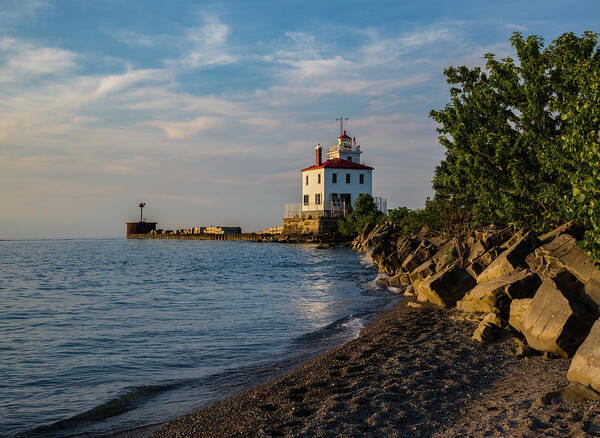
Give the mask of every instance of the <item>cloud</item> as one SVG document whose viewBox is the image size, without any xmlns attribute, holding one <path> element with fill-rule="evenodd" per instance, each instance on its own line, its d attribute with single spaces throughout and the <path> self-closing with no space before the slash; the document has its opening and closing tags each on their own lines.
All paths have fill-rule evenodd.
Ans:
<svg viewBox="0 0 600 438">
<path fill-rule="evenodd" d="M 242 120 L 243 123 L 250 126 L 255 127 L 258 131 L 263 132 L 270 131 L 274 129 L 280 125 L 281 121 L 276 119 L 271 118 L 255 117 L 250 117 Z"/>
<path fill-rule="evenodd" d="M 0 82 L 22 82 L 46 75 L 56 75 L 71 71 L 78 67 L 76 62 L 78 55 L 73 52 L 53 47 L 38 47 L 20 40 L 13 38 L 5 37 L 0 40 L 0 60 L 3 61 L 3 65 L 0 69 Z"/>
<path fill-rule="evenodd" d="M 231 54 L 227 43 L 227 39 L 230 29 L 228 25 L 221 23 L 215 16 L 205 16 L 204 25 L 186 30 L 186 40 L 183 44 L 190 47 L 179 58 L 166 60 L 165 62 L 166 66 L 173 68 L 195 69 L 223 65 L 227 65 L 236 62 L 237 58 Z"/>
<path fill-rule="evenodd" d="M 149 122 L 148 125 L 157 127 L 163 130 L 170 139 L 181 139 L 192 136 L 202 131 L 220 126 L 223 122 L 221 119 L 213 117 L 206 117 L 202 116 L 193 120 L 182 122 L 170 121 L 172 122 L 163 121 Z"/>
<path fill-rule="evenodd" d="M 147 70 L 132 70 L 120 75 L 111 75 L 100 78 L 99 84 L 94 93 L 95 96 L 102 96 L 113 92 L 118 91 L 130 86 L 141 82 L 156 81 L 163 81 L 169 78 L 170 74 L 168 71 L 160 69 L 149 69 Z"/>
<path fill-rule="evenodd" d="M 161 34 L 153 35 L 144 34 L 127 29 L 106 29 L 105 32 L 111 37 L 129 47 L 135 48 L 139 47 L 146 48 L 153 48 L 164 45 L 175 46 L 177 38 L 172 35 Z"/>
<path fill-rule="evenodd" d="M 42 0 L 3 0 L 0 9 L 0 24 L 2 24 L 4 28 L 13 27 L 21 20 L 26 17 L 33 17 L 42 9 L 49 7 L 49 2 Z"/>
</svg>

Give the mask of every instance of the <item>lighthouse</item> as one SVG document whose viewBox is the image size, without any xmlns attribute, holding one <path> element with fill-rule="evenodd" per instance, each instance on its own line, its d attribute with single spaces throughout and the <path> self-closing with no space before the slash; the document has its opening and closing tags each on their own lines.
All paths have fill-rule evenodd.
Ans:
<svg viewBox="0 0 600 438">
<path fill-rule="evenodd" d="M 356 139 L 349 136 L 341 124 L 341 132 L 336 145 L 330 145 L 326 154 L 328 159 L 323 161 L 323 149 L 321 145 L 317 145 L 315 149 L 315 159 L 314 164 L 301 170 L 302 180 L 302 191 L 301 206 L 302 216 L 336 216 L 343 215 L 351 209 L 354 202 L 362 193 L 372 195 L 372 178 L 373 168 L 362 163 L 360 157 L 362 153 L 361 148 Z"/>
</svg>

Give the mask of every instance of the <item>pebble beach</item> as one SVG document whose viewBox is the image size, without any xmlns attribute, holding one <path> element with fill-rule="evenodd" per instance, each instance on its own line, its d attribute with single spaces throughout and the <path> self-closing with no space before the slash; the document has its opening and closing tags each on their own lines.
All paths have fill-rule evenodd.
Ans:
<svg viewBox="0 0 600 438">
<path fill-rule="evenodd" d="M 153 437 L 249 437 L 296 436 L 300 437 L 379 436 L 393 437 L 444 436 L 600 436 L 600 401 L 569 401 L 547 395 L 567 385 L 566 372 L 570 361 L 541 355 L 519 357 L 515 355 L 514 340 L 509 337 L 485 346 L 470 340 L 478 321 L 466 317 L 455 309 L 442 309 L 427 303 L 417 303 L 413 297 L 408 297 L 364 328 L 358 338 L 322 354 L 283 376 L 168 423 L 154 433 Z"/>
</svg>

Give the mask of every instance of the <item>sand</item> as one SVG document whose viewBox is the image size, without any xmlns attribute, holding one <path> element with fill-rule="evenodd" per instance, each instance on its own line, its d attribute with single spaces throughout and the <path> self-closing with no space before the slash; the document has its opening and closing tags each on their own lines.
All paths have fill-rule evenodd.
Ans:
<svg viewBox="0 0 600 438">
<path fill-rule="evenodd" d="M 570 402 L 553 400 L 545 394 L 568 384 L 565 377 L 570 361 L 539 356 L 520 358 L 511 353 L 513 342 L 509 337 L 484 347 L 469 339 L 478 322 L 466 320 L 458 311 L 417 304 L 409 297 L 365 327 L 357 339 L 323 354 L 283 376 L 171 422 L 155 433 L 155 437 L 266 437 L 270 436 L 329 437 L 510 436 L 600 436 L 600 401 Z"/>
</svg>

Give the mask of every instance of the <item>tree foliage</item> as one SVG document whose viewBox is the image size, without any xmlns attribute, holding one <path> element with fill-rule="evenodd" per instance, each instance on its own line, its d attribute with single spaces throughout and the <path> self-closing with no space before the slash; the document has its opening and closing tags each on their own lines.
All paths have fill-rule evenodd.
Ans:
<svg viewBox="0 0 600 438">
<path fill-rule="evenodd" d="M 348 215 L 338 221 L 338 227 L 340 232 L 345 235 L 350 236 L 358 233 L 363 227 L 367 223 L 375 224 L 382 223 L 386 216 L 378 210 L 373 197 L 368 194 L 361 194 L 355 201 L 353 211 Z"/>
<path fill-rule="evenodd" d="M 446 205 L 455 217 L 448 222 L 470 219 L 477 224 L 513 224 L 543 231 L 569 220 L 576 220 L 587 228 L 584 245 L 595 259 L 600 258 L 600 207 L 596 199 L 600 191 L 600 51 L 597 45 L 598 34 L 586 32 L 580 37 L 567 32 L 545 48 L 543 38 L 535 36 L 524 37 L 516 32 L 510 40 L 518 61 L 508 58 L 499 60 L 492 54 L 485 55 L 485 67 L 450 67 L 444 72 L 450 87 L 450 101 L 443 109 L 431 111 L 430 115 L 438 124 L 439 142 L 446 150 L 445 158 L 436 168 L 433 180 L 436 205 Z"/>
</svg>

